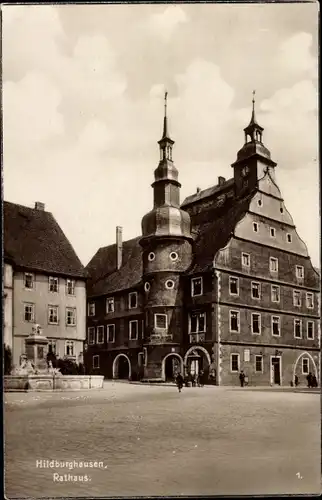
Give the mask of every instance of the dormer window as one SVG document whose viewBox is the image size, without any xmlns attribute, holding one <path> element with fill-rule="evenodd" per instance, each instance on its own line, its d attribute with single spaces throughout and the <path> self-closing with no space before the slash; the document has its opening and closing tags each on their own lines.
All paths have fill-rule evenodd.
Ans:
<svg viewBox="0 0 322 500">
<path fill-rule="evenodd" d="M 203 281 L 202 277 L 198 277 L 200 278 L 193 278 L 191 281 L 191 296 L 199 296 L 203 294 Z"/>
<path fill-rule="evenodd" d="M 132 309 L 137 308 L 137 292 L 131 292 L 129 295 L 129 309 Z"/>
</svg>

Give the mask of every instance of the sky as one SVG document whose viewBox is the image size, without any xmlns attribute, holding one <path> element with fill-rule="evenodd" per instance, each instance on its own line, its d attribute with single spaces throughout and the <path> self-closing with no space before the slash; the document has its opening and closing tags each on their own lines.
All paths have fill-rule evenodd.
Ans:
<svg viewBox="0 0 322 500">
<path fill-rule="evenodd" d="M 151 185 L 159 157 L 158 142 L 162 134 L 164 91 L 168 90 L 168 113 L 170 134 L 175 142 L 173 157 L 181 184 L 181 202 L 198 188 L 205 189 L 217 183 L 218 176 L 233 177 L 232 164 L 244 141 L 243 129 L 250 121 L 252 92 L 256 88 L 257 121 L 264 127 L 263 141 L 277 164 L 276 178 L 299 234 L 306 243 L 314 266 L 319 266 L 320 241 L 317 94 L 318 3 L 286 4 L 171 4 L 112 5 L 2 5 L 3 99 L 3 179 L 5 200 L 33 207 L 36 200 L 44 202 L 47 210 L 53 213 L 85 266 L 100 247 L 115 243 L 115 226 L 122 226 L 124 241 L 140 235 L 142 216 L 152 209 L 153 194 Z"/>
</svg>

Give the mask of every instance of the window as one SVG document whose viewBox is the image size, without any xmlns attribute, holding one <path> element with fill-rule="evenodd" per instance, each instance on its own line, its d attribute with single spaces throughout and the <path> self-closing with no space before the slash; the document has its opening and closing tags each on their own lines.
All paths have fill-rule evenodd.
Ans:
<svg viewBox="0 0 322 500">
<path fill-rule="evenodd" d="M 300 307 L 301 305 L 301 292 L 299 291 L 293 290 L 293 305 L 296 306 Z"/>
<path fill-rule="evenodd" d="M 261 199 L 259 199 L 258 202 L 258 206 L 262 206 L 263 204 Z"/>
<path fill-rule="evenodd" d="M 230 295 L 238 295 L 239 293 L 239 278 L 229 277 L 229 291 Z"/>
<path fill-rule="evenodd" d="M 272 228 L 271 226 L 270 231 L 270 236 L 274 238 L 275 238 L 276 234 L 275 228 Z"/>
<path fill-rule="evenodd" d="M 89 303 L 88 306 L 88 316 L 95 316 L 95 303 Z"/>
<path fill-rule="evenodd" d="M 34 287 L 34 275 L 30 273 L 25 273 L 24 278 L 24 287 L 27 289 L 33 289 Z"/>
<path fill-rule="evenodd" d="M 57 355 L 57 341 L 52 339 L 51 339 L 49 340 L 48 341 L 48 353 L 54 354 Z"/>
<path fill-rule="evenodd" d="M 155 254 L 152 252 L 150 252 L 148 256 L 148 260 L 151 261 L 155 260 Z"/>
<path fill-rule="evenodd" d="M 206 330 L 206 314 L 203 312 L 194 312 L 196 313 L 191 313 L 190 320 L 190 333 L 198 333 L 205 332 Z"/>
<path fill-rule="evenodd" d="M 99 344 L 104 343 L 104 326 L 98 326 L 97 329 L 97 343 Z"/>
<path fill-rule="evenodd" d="M 307 375 L 309 372 L 309 359 L 303 357 L 302 360 L 302 373 L 303 375 Z"/>
<path fill-rule="evenodd" d="M 308 321 L 307 324 L 307 338 L 311 340 L 315 339 L 314 338 L 314 322 L 312 321 Z"/>
<path fill-rule="evenodd" d="M 29 322 L 34 322 L 34 304 L 26 303 L 24 305 L 24 321 Z"/>
<path fill-rule="evenodd" d="M 270 257 L 270 271 L 273 272 L 278 272 L 278 259 L 273 257 Z"/>
<path fill-rule="evenodd" d="M 255 334 L 260 334 L 261 332 L 261 318 L 260 314 L 256 313 L 252 313 L 252 333 Z"/>
<path fill-rule="evenodd" d="M 254 222 L 253 223 L 253 230 L 254 232 L 258 232 L 258 223 Z"/>
<path fill-rule="evenodd" d="M 114 312 L 114 298 L 107 298 L 106 301 L 106 311 L 107 313 L 111 313 Z"/>
<path fill-rule="evenodd" d="M 129 322 L 129 339 L 132 340 L 137 340 L 138 338 L 138 321 L 136 320 Z"/>
<path fill-rule="evenodd" d="M 57 277 L 49 277 L 49 291 L 52 292 L 58 292 L 59 280 Z"/>
<path fill-rule="evenodd" d="M 67 279 L 66 284 L 66 291 L 67 295 L 75 295 L 75 280 Z"/>
<path fill-rule="evenodd" d="M 284 211 L 283 207 L 280 207 L 280 213 L 283 214 L 284 212 Z"/>
<path fill-rule="evenodd" d="M 97 369 L 100 368 L 100 364 L 99 362 L 100 360 L 100 356 L 98 355 L 93 355 L 93 369 Z"/>
<path fill-rule="evenodd" d="M 107 325 L 107 342 L 115 342 L 115 326 L 114 324 L 111 324 Z"/>
<path fill-rule="evenodd" d="M 304 270 L 303 266 L 298 266 L 297 264 L 296 269 L 296 277 L 300 279 L 303 279 L 304 277 Z"/>
<path fill-rule="evenodd" d="M 170 258 L 172 261 L 176 261 L 178 258 L 178 254 L 175 252 L 171 252 L 170 254 Z"/>
<path fill-rule="evenodd" d="M 173 289 L 175 284 L 173 280 L 167 280 L 165 284 L 166 288 L 169 289 Z"/>
<path fill-rule="evenodd" d="M 272 316 L 272 335 L 275 336 L 280 336 L 280 317 L 276 316 Z"/>
<path fill-rule="evenodd" d="M 302 338 L 302 320 L 298 319 L 294 319 L 294 337 L 297 338 Z"/>
<path fill-rule="evenodd" d="M 255 372 L 263 372 L 263 356 L 261 355 L 256 355 L 255 358 Z"/>
<path fill-rule="evenodd" d="M 90 344 L 94 344 L 95 342 L 95 327 L 89 327 L 88 330 L 88 343 Z"/>
<path fill-rule="evenodd" d="M 203 291 L 203 281 L 201 277 L 199 278 L 193 278 L 191 281 L 191 295 L 194 296 L 198 296 L 202 295 Z"/>
<path fill-rule="evenodd" d="M 66 322 L 67 326 L 75 326 L 76 324 L 76 308 L 66 308 Z"/>
<path fill-rule="evenodd" d="M 250 255 L 246 253 L 242 253 L 242 266 L 245 267 L 250 267 Z"/>
<path fill-rule="evenodd" d="M 58 324 L 58 306 L 51 306 L 51 304 L 48 308 L 48 323 L 51 324 Z"/>
<path fill-rule="evenodd" d="M 277 285 L 271 285 L 271 301 L 274 302 L 279 303 L 280 301 L 280 287 Z"/>
<path fill-rule="evenodd" d="M 74 341 L 70 340 L 66 340 L 68 341 L 65 341 L 65 355 L 68 356 L 74 356 Z"/>
<path fill-rule="evenodd" d="M 287 233 L 286 237 L 287 235 L 287 242 L 290 243 L 292 242 L 292 235 L 289 233 Z"/>
<path fill-rule="evenodd" d="M 244 349 L 244 362 L 249 362 L 250 360 L 250 349 Z"/>
<path fill-rule="evenodd" d="M 239 311 L 230 311 L 230 331 L 233 332 L 239 332 Z"/>
<path fill-rule="evenodd" d="M 240 355 L 238 354 L 231 354 L 231 372 L 239 372 L 239 365 Z"/>
<path fill-rule="evenodd" d="M 144 284 L 144 289 L 147 293 L 150 289 L 150 284 L 151 283 L 147 282 Z"/>
<path fill-rule="evenodd" d="M 255 299 L 260 299 L 261 288 L 260 283 L 256 282 L 252 282 L 251 284 L 252 298 Z"/>
<path fill-rule="evenodd" d="M 155 314 L 154 317 L 155 328 L 164 329 L 168 328 L 167 327 L 167 315 L 165 314 Z"/>
<path fill-rule="evenodd" d="M 307 292 L 306 295 L 306 304 L 307 308 L 313 308 L 314 306 L 314 297 L 312 292 Z"/>
<path fill-rule="evenodd" d="M 129 293 L 129 308 L 132 309 L 137 308 L 137 292 L 133 292 Z"/>
</svg>

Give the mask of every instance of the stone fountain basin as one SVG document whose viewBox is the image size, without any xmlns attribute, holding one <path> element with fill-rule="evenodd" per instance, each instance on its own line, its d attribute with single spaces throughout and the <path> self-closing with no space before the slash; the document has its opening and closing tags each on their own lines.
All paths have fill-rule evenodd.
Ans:
<svg viewBox="0 0 322 500">
<path fill-rule="evenodd" d="M 53 390 L 65 391 L 89 389 L 103 389 L 104 376 L 98 375 L 61 375 L 43 374 L 31 375 L 25 374 L 27 375 L 10 375 L 4 376 L 4 391 L 7 392 L 32 391 L 55 391 Z"/>
</svg>

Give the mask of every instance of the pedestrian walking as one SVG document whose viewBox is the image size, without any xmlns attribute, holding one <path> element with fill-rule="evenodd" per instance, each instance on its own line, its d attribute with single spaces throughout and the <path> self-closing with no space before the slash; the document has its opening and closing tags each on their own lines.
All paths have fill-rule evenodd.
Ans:
<svg viewBox="0 0 322 500">
<path fill-rule="evenodd" d="M 297 375 L 295 375 L 295 377 L 294 382 L 296 388 L 299 384 L 299 380 Z"/>
<path fill-rule="evenodd" d="M 199 387 L 203 387 L 204 385 L 204 379 L 205 377 L 204 372 L 202 369 L 199 375 Z"/>
<path fill-rule="evenodd" d="M 313 375 L 311 381 L 313 389 L 314 388 L 318 387 L 317 379 L 315 375 Z"/>
<path fill-rule="evenodd" d="M 310 371 L 309 373 L 306 378 L 307 378 L 308 387 L 311 388 L 312 386 L 312 374 Z"/>
<path fill-rule="evenodd" d="M 181 392 L 182 388 L 183 388 L 184 380 L 180 372 L 179 372 L 176 377 L 176 382 L 178 389 L 179 393 Z"/>
<path fill-rule="evenodd" d="M 244 387 L 245 379 L 245 375 L 242 369 L 239 376 L 239 378 L 241 387 Z"/>
</svg>

